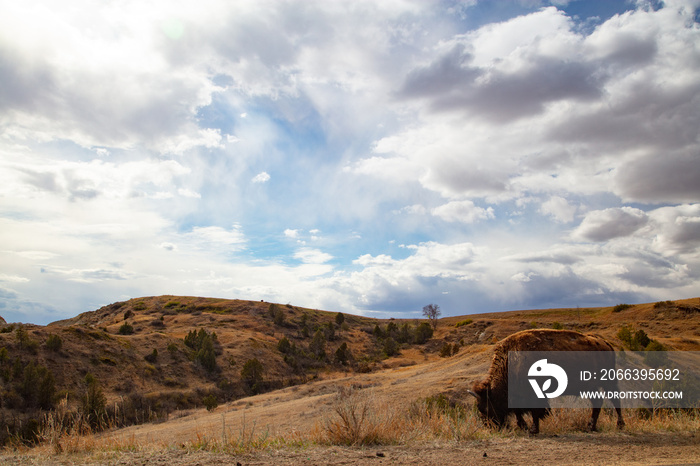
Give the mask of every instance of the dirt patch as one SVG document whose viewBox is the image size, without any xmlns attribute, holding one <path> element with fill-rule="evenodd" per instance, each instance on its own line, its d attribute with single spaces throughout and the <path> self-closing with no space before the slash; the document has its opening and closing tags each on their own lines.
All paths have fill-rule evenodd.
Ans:
<svg viewBox="0 0 700 466">
<path fill-rule="evenodd" d="M 384 446 L 357 448 L 330 446 L 316 446 L 297 448 L 268 449 L 264 451 L 244 454 L 232 454 L 204 451 L 188 451 L 174 448 L 156 449 L 143 449 L 138 451 L 104 452 L 89 454 L 44 456 L 32 455 L 0 455 L 0 462 L 7 464 L 105 464 L 122 465 L 141 464 L 174 466 L 203 464 L 280 465 L 345 465 L 349 464 L 372 465 L 516 465 L 525 464 L 590 465 L 620 464 L 625 465 L 681 465 L 700 464 L 700 438 L 697 433 L 675 433 L 629 434 L 622 433 L 596 434 L 575 433 L 559 436 L 522 437 L 462 442 L 438 442 L 405 446 Z"/>
</svg>

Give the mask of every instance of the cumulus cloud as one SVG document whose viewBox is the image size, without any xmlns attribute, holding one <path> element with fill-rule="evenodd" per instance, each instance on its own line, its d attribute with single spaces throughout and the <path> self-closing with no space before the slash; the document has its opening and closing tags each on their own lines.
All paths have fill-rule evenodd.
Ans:
<svg viewBox="0 0 700 466">
<path fill-rule="evenodd" d="M 432 209 L 432 214 L 446 221 L 451 222 L 474 223 L 480 221 L 494 218 L 494 210 L 490 207 L 485 209 L 477 206 L 471 201 L 468 200 L 464 201 L 454 201 Z"/>
<path fill-rule="evenodd" d="M 309 264 L 323 264 L 333 259 L 333 256 L 320 250 L 312 248 L 301 248 L 295 252 L 294 257 L 300 260 L 304 263 Z"/>
<path fill-rule="evenodd" d="M 0 118 L 4 126 L 23 138 L 69 139 L 87 147 L 93 146 L 130 147 L 136 144 L 145 144 L 157 150 L 179 152 L 198 145 L 210 146 L 218 144 L 218 137 L 209 130 L 198 128 L 194 117 L 197 108 L 208 104 L 216 87 L 207 79 L 206 70 L 187 67 L 177 69 L 165 67 L 155 45 L 159 38 L 150 24 L 156 11 L 138 3 L 127 3 L 118 9 L 105 5 L 106 12 L 82 6 L 83 15 L 72 15 L 72 10 L 32 1 L 34 7 L 28 8 L 28 4 L 8 6 L 0 20 L 4 46 L 0 48 L 0 62 L 13 63 L 2 67 L 2 80 L 9 84 L 0 95 L 4 110 Z M 85 30 L 93 31 L 90 40 L 84 40 Z"/>
<path fill-rule="evenodd" d="M 552 196 L 550 199 L 542 203 L 540 210 L 543 214 L 552 216 L 554 218 L 558 221 L 564 223 L 571 223 L 574 219 L 574 215 L 576 212 L 576 207 L 569 204 L 567 200 L 559 196 Z"/>
<path fill-rule="evenodd" d="M 592 241 L 601 242 L 610 240 L 616 238 L 630 236 L 648 223 L 648 216 L 642 211 L 638 209 L 627 207 L 622 207 L 590 212 L 584 219 L 581 224 L 574 233 L 575 236 Z"/>
<path fill-rule="evenodd" d="M 423 186 L 446 197 L 481 197 L 500 201 L 522 197 L 523 192 L 541 192 L 560 197 L 563 191 L 588 194 L 611 191 L 626 201 L 654 203 L 695 201 L 698 197 L 695 156 L 700 149 L 696 137 L 698 124 L 699 72 L 693 65 L 698 31 L 693 22 L 691 8 L 681 2 L 658 10 L 641 9 L 610 18 L 585 36 L 563 12 L 551 7 L 461 35 L 435 46 L 435 59 L 408 72 L 398 95 L 405 102 L 421 101 L 422 121 L 418 128 L 381 139 L 377 146 L 391 149 L 392 176 L 398 176 L 409 167 L 424 174 L 420 179 Z M 572 214 L 555 209 L 550 200 L 542 212 L 568 224 Z M 455 120 L 443 115 L 449 111 L 464 118 Z"/>
<path fill-rule="evenodd" d="M 700 244 L 700 204 L 692 204 L 670 207 L 663 207 L 648 213 L 654 225 L 656 235 L 654 239 L 655 244 L 659 251 L 663 251 L 685 253 L 696 255 Z"/>
<path fill-rule="evenodd" d="M 265 183 L 270 180 L 270 175 L 266 172 L 263 171 L 255 176 L 252 180 L 253 183 Z"/>
<path fill-rule="evenodd" d="M 570 20 L 560 11 L 551 6 L 535 13 L 481 29 L 456 39 L 456 44 L 431 64 L 409 73 L 401 93 L 403 97 L 428 98 L 433 111 L 461 111 L 473 118 L 484 118 L 501 123 L 544 112 L 546 103 L 561 100 L 576 100 L 589 101 L 601 96 L 605 76 L 597 72 L 595 65 L 585 60 L 574 45 L 582 43 L 582 38 L 573 33 Z"/>
<path fill-rule="evenodd" d="M 551 305 L 560 306 L 676 298 L 697 293 L 700 237 L 698 168 L 700 108 L 697 1 L 670 0 L 654 9 L 641 7 L 587 25 L 564 12 L 567 2 L 518 2 L 527 11 L 496 22 L 476 17 L 480 5 L 471 1 L 442 9 L 427 1 L 288 2 L 203 0 L 199 4 L 127 1 L 116 5 L 78 1 L 73 8 L 29 0 L 5 5 L 0 23 L 0 283 L 4 309 L 41 315 L 77 312 L 136 294 L 176 293 L 261 298 L 354 312 L 413 312 L 438 296 L 449 313 Z"/>
<path fill-rule="evenodd" d="M 233 225 L 231 229 L 226 229 L 218 226 L 198 227 L 194 227 L 186 236 L 202 247 L 209 249 L 214 249 L 224 247 L 228 251 L 245 248 L 246 239 L 244 234 L 240 225 Z"/>
<path fill-rule="evenodd" d="M 697 147 L 681 153 L 670 152 L 643 157 L 631 162 L 625 163 L 617 170 L 616 181 L 620 195 L 626 200 L 656 204 L 671 202 L 688 202 L 700 199 L 700 185 L 697 181 L 700 176 L 700 164 L 698 158 Z"/>
</svg>

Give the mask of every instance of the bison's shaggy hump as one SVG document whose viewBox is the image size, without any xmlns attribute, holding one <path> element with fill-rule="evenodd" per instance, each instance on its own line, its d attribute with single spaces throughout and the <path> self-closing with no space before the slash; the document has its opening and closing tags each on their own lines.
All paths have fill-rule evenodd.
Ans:
<svg viewBox="0 0 700 466">
<path fill-rule="evenodd" d="M 477 399 L 477 406 L 485 420 L 498 426 L 503 426 L 509 413 L 514 413 L 519 427 L 524 428 L 526 424 L 522 418 L 523 413 L 531 412 L 533 419 L 533 424 L 530 430 L 536 434 L 539 430 L 539 420 L 548 413 L 548 408 L 529 409 L 509 409 L 507 404 L 508 396 L 508 351 L 614 351 L 612 345 L 598 335 L 585 335 L 575 331 L 563 330 L 535 329 L 518 332 L 504 339 L 496 345 L 492 362 L 485 380 L 475 383 L 470 393 Z M 592 416 L 588 427 L 595 431 L 601 403 L 593 406 Z M 624 426 L 618 402 L 615 406 L 618 416 L 618 428 Z"/>
<path fill-rule="evenodd" d="M 491 386 L 502 385 L 507 389 L 508 365 L 508 352 L 513 351 L 614 351 L 613 346 L 600 336 L 591 334 L 585 335 L 575 331 L 566 330 L 536 329 L 521 331 L 509 336 L 498 343 L 495 348 L 491 366 L 489 370 L 487 380 L 491 380 Z"/>
</svg>

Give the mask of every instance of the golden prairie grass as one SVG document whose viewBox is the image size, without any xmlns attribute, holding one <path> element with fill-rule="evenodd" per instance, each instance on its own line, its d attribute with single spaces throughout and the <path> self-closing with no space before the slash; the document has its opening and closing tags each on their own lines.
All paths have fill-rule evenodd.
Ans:
<svg viewBox="0 0 700 466">
<path fill-rule="evenodd" d="M 462 441 L 486 437 L 490 434 L 473 411 L 460 404 L 453 404 L 443 395 L 417 400 L 407 406 L 398 407 L 389 403 L 370 390 L 361 391 L 349 389 L 341 389 L 336 396 L 332 410 L 324 420 L 314 439 L 317 443 L 337 445 L 353 445 L 404 444 L 435 440 Z"/>
<path fill-rule="evenodd" d="M 457 442 L 501 437 L 528 436 L 528 431 L 515 428 L 514 422 L 500 430 L 491 430 L 485 427 L 473 405 L 466 405 L 451 401 L 442 395 L 417 400 L 406 407 L 391 406 L 370 391 L 366 393 L 341 390 L 337 396 L 332 410 L 313 439 L 316 443 L 342 445 L 402 444 L 429 441 L 453 441 Z M 628 433 L 679 432 L 700 432 L 700 410 L 658 410 L 653 413 L 636 409 L 623 409 L 623 416 L 626 424 L 624 431 Z M 541 423 L 541 435 L 561 435 L 577 432 L 587 432 L 592 409 L 588 406 L 576 409 L 555 408 Z M 617 432 L 617 418 L 613 408 L 604 408 L 598 420 L 598 432 Z M 530 416 L 526 416 L 526 421 L 531 422 Z"/>
<path fill-rule="evenodd" d="M 227 425 L 223 414 L 218 428 L 194 432 L 190 440 L 169 444 L 140 443 L 133 436 L 99 435 L 93 432 L 79 416 L 72 417 L 70 422 L 66 422 L 66 413 L 59 410 L 48 415 L 40 435 L 41 445 L 33 449 L 33 454 L 50 457 L 62 455 L 83 454 L 96 455 L 118 451 L 139 451 L 145 449 L 180 449 L 188 452 L 201 451 L 241 454 L 273 449 L 306 449 L 318 445 L 366 446 L 373 445 L 415 445 L 427 442 L 462 442 L 503 438 L 527 437 L 528 433 L 516 428 L 513 421 L 509 427 L 499 430 L 486 429 L 473 405 L 453 401 L 442 395 L 418 399 L 398 406 L 372 389 L 340 388 L 325 413 L 313 427 L 303 431 L 272 433 L 268 426 L 260 427 L 255 419 L 244 418 L 235 425 Z M 623 413 L 626 424 L 625 433 L 686 432 L 700 432 L 700 410 L 660 410 L 652 414 L 641 410 L 625 409 Z M 586 431 L 591 411 L 589 407 L 576 409 L 555 408 L 541 423 L 541 436 L 557 436 Z M 611 409 L 604 409 L 597 424 L 601 433 L 617 432 L 615 412 Z M 21 451 L 19 445 L 14 445 L 14 451 Z"/>
<path fill-rule="evenodd" d="M 268 427 L 259 428 L 256 420 L 248 422 L 244 414 L 241 424 L 235 427 L 227 426 L 225 416 L 221 415 L 220 431 L 196 432 L 193 438 L 176 446 L 189 452 L 194 451 L 206 451 L 223 452 L 231 454 L 241 454 L 273 448 L 292 447 L 302 447 L 308 443 L 307 437 L 293 431 L 283 436 L 272 434 Z"/>
</svg>

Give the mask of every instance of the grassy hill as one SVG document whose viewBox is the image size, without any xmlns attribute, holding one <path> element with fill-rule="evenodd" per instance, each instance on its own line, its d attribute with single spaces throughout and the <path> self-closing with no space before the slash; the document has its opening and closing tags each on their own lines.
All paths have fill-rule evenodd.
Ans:
<svg viewBox="0 0 700 466">
<path fill-rule="evenodd" d="M 0 324 L 0 380 L 2 384 L 0 418 L 4 440 L 35 441 L 43 413 L 52 408 L 65 413 L 83 413 L 92 408 L 90 393 L 103 395 L 90 422 L 93 428 L 118 427 L 147 422 L 183 418 L 208 404 L 210 408 L 222 403 L 250 403 L 246 397 L 260 393 L 268 400 L 286 401 L 283 409 L 277 406 L 277 425 L 313 423 L 312 413 L 323 405 L 315 396 L 324 396 L 326 401 L 341 386 L 386 386 L 393 399 L 446 395 L 462 399 L 470 381 L 484 374 L 488 367 L 491 345 L 509 334 L 529 328 L 565 328 L 601 334 L 619 348 L 631 344 L 618 337 L 621 328 L 642 332 L 670 350 L 700 351 L 700 298 L 679 301 L 599 308 L 516 311 L 441 318 L 434 334 L 427 338 L 422 320 L 375 319 L 265 302 L 192 297 L 159 296 L 134 299 L 117 303 L 45 326 Z"/>
</svg>

